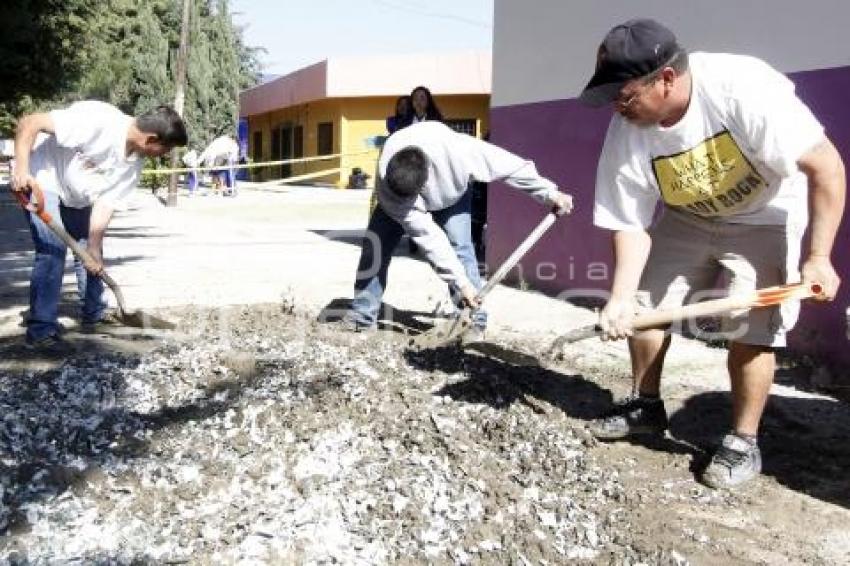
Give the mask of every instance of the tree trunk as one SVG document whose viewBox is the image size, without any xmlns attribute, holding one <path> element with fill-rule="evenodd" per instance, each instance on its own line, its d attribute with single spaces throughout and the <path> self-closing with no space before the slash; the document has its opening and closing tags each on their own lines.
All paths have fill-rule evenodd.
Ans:
<svg viewBox="0 0 850 566">
<path fill-rule="evenodd" d="M 191 0 L 183 0 L 183 7 L 180 40 L 175 77 L 175 96 L 174 109 L 181 117 L 183 116 L 185 97 L 185 84 L 187 65 L 189 42 L 189 25 Z M 169 181 L 169 186 L 166 206 L 176 206 L 177 202 L 177 173 L 171 173 Z M 171 151 L 171 165 L 172 169 L 179 167 L 178 152 L 176 148 Z"/>
</svg>

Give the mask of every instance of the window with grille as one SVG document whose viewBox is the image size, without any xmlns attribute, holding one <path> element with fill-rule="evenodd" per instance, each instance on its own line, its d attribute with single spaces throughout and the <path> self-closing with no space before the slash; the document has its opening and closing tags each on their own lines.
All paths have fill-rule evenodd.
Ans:
<svg viewBox="0 0 850 566">
<path fill-rule="evenodd" d="M 317 124 L 317 155 L 329 155 L 333 153 L 333 122 L 325 122 Z"/>
<path fill-rule="evenodd" d="M 459 133 L 467 134 L 473 136 L 477 136 L 477 124 L 475 119 L 448 119 L 443 122 L 455 131 Z"/>
</svg>

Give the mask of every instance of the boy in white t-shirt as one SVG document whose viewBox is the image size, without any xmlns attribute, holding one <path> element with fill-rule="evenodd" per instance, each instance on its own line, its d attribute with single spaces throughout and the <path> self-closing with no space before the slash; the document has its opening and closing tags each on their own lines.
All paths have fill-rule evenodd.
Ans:
<svg viewBox="0 0 850 566">
<path fill-rule="evenodd" d="M 662 365 L 671 338 L 664 328 L 632 332 L 630 323 L 637 309 L 669 307 L 707 297 L 722 276 L 729 293 L 799 281 L 820 283 L 824 291 L 819 300 L 833 300 L 840 282 L 829 258 L 844 208 L 845 178 L 842 159 L 809 109 L 796 97 L 792 82 L 757 58 L 734 55 L 684 52 L 672 32 L 654 20 L 632 20 L 611 29 L 598 50 L 596 72 L 579 99 L 594 106 L 613 104 L 616 111 L 607 133 L 597 172 L 594 224 L 613 232 L 615 267 L 611 295 L 598 320 L 606 339 L 629 338 L 634 380 L 633 395 L 616 406 L 607 417 L 594 422 L 591 429 L 598 438 L 613 440 L 640 434 L 664 433 L 668 418 L 659 394 Z M 755 438 L 774 373 L 774 348 L 785 346 L 785 335 L 795 324 L 799 304 L 752 310 L 724 321 L 724 337 L 729 343 L 728 367 L 732 384 L 733 424 L 700 479 L 714 488 L 744 483 L 761 472 L 761 458 Z M 799 270 L 801 235 L 809 224 L 812 239 Z M 653 223 L 660 202 L 660 219 Z M 812 218 L 806 219 L 810 201 Z"/>
<path fill-rule="evenodd" d="M 63 109 L 27 115 L 19 120 L 15 142 L 16 167 L 12 180 L 12 190 L 29 192 L 37 186 L 43 189 L 45 210 L 64 225 L 69 234 L 86 247 L 93 259 L 91 266 L 75 262 L 79 293 L 82 300 L 82 321 L 84 330 L 93 330 L 104 315 L 103 283 L 98 275 L 103 271 L 102 249 L 103 237 L 114 211 L 121 208 L 138 183 L 145 157 L 157 157 L 187 143 L 186 128 L 181 118 L 172 108 L 161 106 L 136 118 L 126 115 L 112 105 L 96 101 L 82 101 Z M 26 212 L 36 251 L 30 286 L 30 304 L 26 340 L 28 345 L 41 350 L 61 352 L 69 349 L 61 340 L 57 317 L 67 248 L 64 243 L 33 212 Z"/>
</svg>

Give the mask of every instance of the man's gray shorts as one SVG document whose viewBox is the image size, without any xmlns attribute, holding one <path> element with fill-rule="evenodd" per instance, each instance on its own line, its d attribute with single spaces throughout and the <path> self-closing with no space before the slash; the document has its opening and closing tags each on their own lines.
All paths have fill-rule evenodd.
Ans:
<svg viewBox="0 0 850 566">
<path fill-rule="evenodd" d="M 649 232 L 652 239 L 651 251 L 641 279 L 637 299 L 639 310 L 674 307 L 703 300 L 752 291 L 756 289 L 799 281 L 800 243 L 802 232 L 785 226 L 747 225 L 714 222 L 666 208 L 662 218 Z M 722 318 L 721 338 L 747 344 L 778 347 L 785 346 L 787 332 L 793 328 L 799 314 L 799 301 L 790 301 L 780 305 L 733 313 Z M 696 330 L 694 320 L 680 323 L 686 328 Z"/>
</svg>

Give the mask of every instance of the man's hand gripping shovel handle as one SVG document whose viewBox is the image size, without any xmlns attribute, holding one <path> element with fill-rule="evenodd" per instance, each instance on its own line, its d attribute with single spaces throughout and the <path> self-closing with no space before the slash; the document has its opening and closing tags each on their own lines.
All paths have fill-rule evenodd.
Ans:
<svg viewBox="0 0 850 566">
<path fill-rule="evenodd" d="M 479 306 L 486 295 L 498 284 L 502 281 L 507 274 L 554 223 L 559 216 L 557 209 L 552 210 L 505 261 L 476 295 L 474 300 Z M 466 306 L 458 317 L 447 323 L 436 327 L 412 339 L 409 345 L 417 349 L 426 349 L 442 347 L 459 340 L 472 324 L 471 319 L 472 307 Z"/>
<path fill-rule="evenodd" d="M 816 283 L 807 284 L 799 283 L 765 288 L 748 293 L 667 309 L 655 309 L 635 316 L 632 327 L 635 331 L 668 324 L 678 321 L 696 317 L 717 315 L 736 310 L 756 308 L 774 305 L 793 299 L 801 300 L 819 295 L 822 291 L 821 286 Z M 580 341 L 603 334 L 602 328 L 594 324 L 572 330 L 555 339 L 548 350 L 550 357 L 558 352 L 566 344 Z"/>
</svg>

